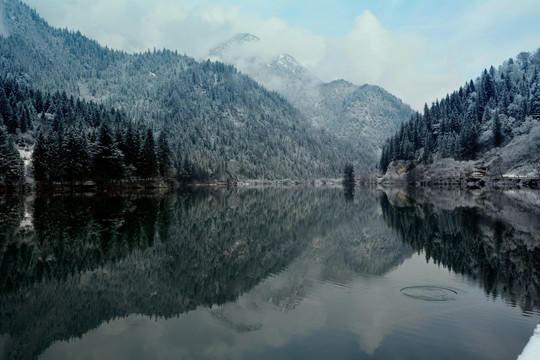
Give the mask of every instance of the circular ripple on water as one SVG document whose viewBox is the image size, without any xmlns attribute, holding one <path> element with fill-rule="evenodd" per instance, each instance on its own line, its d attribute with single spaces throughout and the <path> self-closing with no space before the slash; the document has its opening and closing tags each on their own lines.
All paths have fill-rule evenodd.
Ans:
<svg viewBox="0 0 540 360">
<path fill-rule="evenodd" d="M 417 299 L 421 300 L 430 301 L 445 301 L 454 300 L 457 298 L 458 292 L 450 288 L 435 286 L 412 286 L 410 287 L 406 287 L 400 290 L 404 295 Z"/>
</svg>

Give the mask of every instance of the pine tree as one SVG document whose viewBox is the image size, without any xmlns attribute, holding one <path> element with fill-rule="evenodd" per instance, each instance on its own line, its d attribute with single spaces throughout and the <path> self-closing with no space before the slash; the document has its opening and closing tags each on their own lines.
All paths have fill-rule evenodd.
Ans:
<svg viewBox="0 0 540 360">
<path fill-rule="evenodd" d="M 158 164 L 155 149 L 155 144 L 152 130 L 148 129 L 144 144 L 141 151 L 141 156 L 142 162 L 140 170 L 140 174 L 143 179 L 150 179 L 155 178 L 158 174 Z"/>
<path fill-rule="evenodd" d="M 162 130 L 158 138 L 157 153 L 157 157 L 159 165 L 159 173 L 162 178 L 167 179 L 171 179 L 174 173 L 173 160 L 173 156 L 166 134 Z"/>
<path fill-rule="evenodd" d="M 498 110 L 495 110 L 492 121 L 493 121 L 492 129 L 493 137 L 493 143 L 494 147 L 499 147 L 502 143 L 503 139 L 502 128 Z"/>
<path fill-rule="evenodd" d="M 64 178 L 69 184 L 73 185 L 77 182 L 83 183 L 88 177 L 90 173 L 90 154 L 87 141 L 83 131 L 80 128 L 76 129 L 72 127 L 68 129 L 64 138 L 64 155 L 62 159 L 64 171 Z"/>
<path fill-rule="evenodd" d="M 137 176 L 139 173 L 138 168 L 141 162 L 140 159 L 140 138 L 137 130 L 136 130 L 131 122 L 128 122 L 126 131 L 123 142 L 121 146 L 121 149 L 125 157 L 125 161 L 127 176 Z"/>
<path fill-rule="evenodd" d="M 48 166 L 47 161 L 48 157 L 46 143 L 43 133 L 40 132 L 37 138 L 35 143 L 34 148 L 32 155 L 32 162 L 34 179 L 38 184 L 39 187 L 46 183 L 49 179 Z"/>
<path fill-rule="evenodd" d="M 114 137 L 110 128 L 104 121 L 99 128 L 99 137 L 93 167 L 93 173 L 96 181 L 101 182 L 114 181 L 122 179 L 124 172 L 124 156 L 113 141 Z"/>
<path fill-rule="evenodd" d="M 344 168 L 343 175 L 343 185 L 346 186 L 354 186 L 355 184 L 355 176 L 354 167 L 351 163 L 347 163 Z"/>
<path fill-rule="evenodd" d="M 24 180 L 24 165 L 19 153 L 14 144 L 11 138 L 7 135 L 2 126 L 0 126 L 0 186 L 3 186 L 11 190 L 19 188 L 22 188 Z"/>
</svg>

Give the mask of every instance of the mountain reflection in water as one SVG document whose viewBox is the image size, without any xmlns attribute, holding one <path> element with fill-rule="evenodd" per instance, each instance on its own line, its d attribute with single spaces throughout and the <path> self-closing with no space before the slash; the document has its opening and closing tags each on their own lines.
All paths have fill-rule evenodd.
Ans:
<svg viewBox="0 0 540 360">
<path fill-rule="evenodd" d="M 458 273 L 465 274 L 479 283 L 488 295 L 500 296 L 513 305 L 517 304 L 524 310 L 540 309 L 540 194 L 535 191 L 511 191 L 494 193 L 489 196 L 483 193 L 477 198 L 468 192 L 450 191 L 429 192 L 418 190 L 408 196 L 400 192 L 384 194 L 380 197 L 385 221 L 400 234 L 403 240 L 417 251 L 423 251 L 427 259 L 431 259 Z"/>
<path fill-rule="evenodd" d="M 239 353 L 226 353 L 224 357 L 262 357 L 255 349 L 284 346 L 297 336 L 315 336 L 314 329 L 327 329 L 329 318 L 336 324 L 348 324 L 362 352 L 370 356 L 386 350 L 382 341 L 394 332 L 397 323 L 410 323 L 424 305 L 414 302 L 409 309 L 396 307 L 400 285 L 418 252 L 480 285 L 488 295 L 502 298 L 511 305 L 519 305 L 523 311 L 539 310 L 539 242 L 534 201 L 528 206 L 527 201 L 514 194 L 511 201 L 493 196 L 488 199 L 453 194 L 410 194 L 357 189 L 352 196 L 334 188 L 266 188 L 262 189 L 217 189 L 156 196 L 65 196 L 29 199 L 2 198 L 0 208 L 0 355 L 11 359 L 54 358 L 60 342 L 78 337 L 96 336 L 109 320 L 131 329 L 142 326 L 148 331 L 162 323 L 152 324 L 142 319 L 141 315 L 184 324 L 190 319 L 200 324 L 213 324 L 238 334 L 260 333 Z M 199 350 L 174 354 L 202 358 L 219 357 L 225 353 L 204 354 L 212 339 L 192 339 L 189 344 L 203 344 Z M 358 299 L 368 311 L 350 312 L 358 307 L 344 292 Z M 325 318 L 319 306 L 327 303 L 337 306 L 335 310 L 327 309 Z M 273 329 L 284 335 L 280 340 L 270 335 Z M 199 325 L 199 335 L 213 330 Z"/>
</svg>

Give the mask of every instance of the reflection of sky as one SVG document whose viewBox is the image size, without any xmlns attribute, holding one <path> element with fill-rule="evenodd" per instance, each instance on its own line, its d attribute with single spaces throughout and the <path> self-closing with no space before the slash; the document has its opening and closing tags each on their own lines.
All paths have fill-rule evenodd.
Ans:
<svg viewBox="0 0 540 360">
<path fill-rule="evenodd" d="M 270 358 L 269 354 L 281 357 L 302 358 L 324 358 L 328 351 L 342 351 L 341 358 L 383 358 L 389 356 L 399 348 L 411 353 L 411 357 L 439 358 L 441 348 L 452 359 L 457 355 L 461 358 L 510 359 L 516 357 L 522 349 L 539 319 L 520 316 L 520 309 L 506 306 L 502 300 L 487 298 L 484 292 L 466 279 L 432 263 L 427 264 L 423 255 L 415 255 L 397 268 L 383 276 L 348 274 L 343 281 L 322 281 L 321 265 L 304 257 L 300 257 L 281 273 L 267 279 L 235 302 L 211 309 L 201 308 L 173 319 L 157 319 L 136 315 L 111 321 L 75 340 L 55 343 L 43 354 L 42 359 L 167 359 L 194 358 Z M 400 291 L 403 287 L 416 285 L 438 285 L 459 289 L 458 300 L 443 302 L 427 302 L 403 296 Z"/>
</svg>

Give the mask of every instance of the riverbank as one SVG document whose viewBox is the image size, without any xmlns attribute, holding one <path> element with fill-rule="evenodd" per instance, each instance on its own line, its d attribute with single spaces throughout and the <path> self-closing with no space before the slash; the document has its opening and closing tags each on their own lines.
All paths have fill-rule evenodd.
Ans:
<svg viewBox="0 0 540 360">
<path fill-rule="evenodd" d="M 387 186 L 442 187 L 456 187 L 464 189 L 540 189 L 540 173 L 532 163 L 529 167 L 522 166 L 509 169 L 505 171 L 495 164 L 482 161 L 457 161 L 451 158 L 437 160 L 430 164 L 417 164 L 412 161 L 399 160 L 391 163 L 386 173 L 378 179 L 378 183 Z"/>
</svg>

